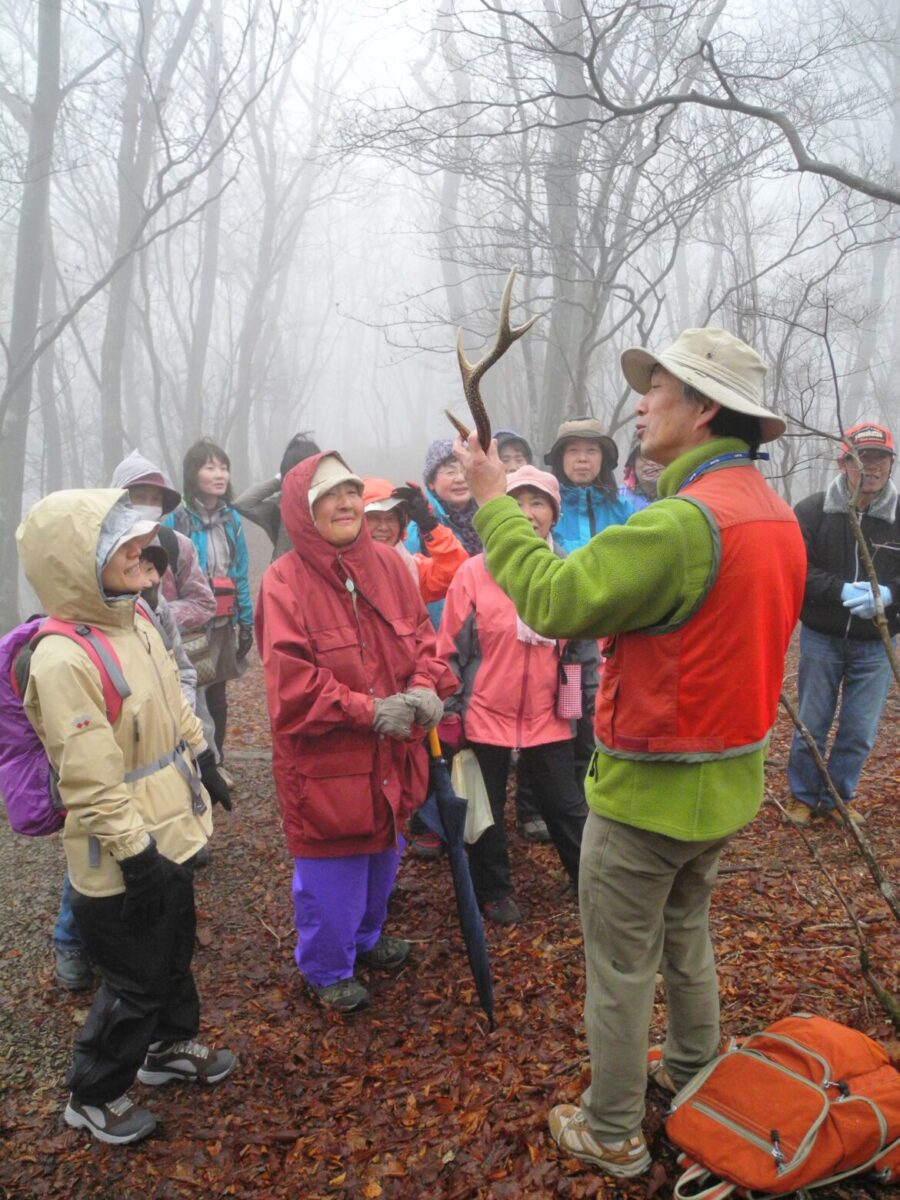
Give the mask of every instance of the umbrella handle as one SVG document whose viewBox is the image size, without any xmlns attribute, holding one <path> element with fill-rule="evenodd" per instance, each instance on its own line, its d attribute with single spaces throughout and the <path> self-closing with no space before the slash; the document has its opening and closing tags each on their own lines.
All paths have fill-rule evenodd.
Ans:
<svg viewBox="0 0 900 1200">
<path fill-rule="evenodd" d="M 431 729 L 427 736 L 430 754 L 434 758 L 438 758 L 442 756 L 442 750 L 439 738 L 436 729 Z"/>
</svg>

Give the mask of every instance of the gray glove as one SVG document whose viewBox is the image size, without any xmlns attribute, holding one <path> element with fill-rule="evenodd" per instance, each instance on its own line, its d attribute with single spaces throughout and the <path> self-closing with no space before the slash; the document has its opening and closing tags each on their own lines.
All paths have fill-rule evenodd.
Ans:
<svg viewBox="0 0 900 1200">
<path fill-rule="evenodd" d="M 395 694 L 386 698 L 375 698 L 374 706 L 373 728 L 377 733 L 400 739 L 409 739 L 414 712 L 413 702 L 408 698 L 408 694 Z"/>
<path fill-rule="evenodd" d="M 444 709 L 443 702 L 432 689 L 420 687 L 408 691 L 403 694 L 413 706 L 415 724 L 428 731 L 435 728 L 442 718 Z"/>
</svg>

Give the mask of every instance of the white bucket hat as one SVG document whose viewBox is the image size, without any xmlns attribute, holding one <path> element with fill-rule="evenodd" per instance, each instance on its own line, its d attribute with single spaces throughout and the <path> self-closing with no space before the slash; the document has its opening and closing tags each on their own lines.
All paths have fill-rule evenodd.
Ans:
<svg viewBox="0 0 900 1200">
<path fill-rule="evenodd" d="M 658 354 L 641 348 L 628 348 L 621 356 L 621 366 L 627 382 L 634 390 L 643 395 L 649 390 L 652 370 L 657 365 L 662 366 L 677 378 L 730 410 L 760 419 L 762 442 L 774 441 L 785 432 L 786 422 L 761 404 L 766 365 L 751 347 L 725 330 L 714 328 L 700 328 L 683 331 L 672 345 Z"/>
</svg>

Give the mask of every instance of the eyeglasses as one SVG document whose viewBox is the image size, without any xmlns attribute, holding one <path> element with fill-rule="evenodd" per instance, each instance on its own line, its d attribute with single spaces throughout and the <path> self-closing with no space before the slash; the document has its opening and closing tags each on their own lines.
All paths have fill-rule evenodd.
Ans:
<svg viewBox="0 0 900 1200">
<path fill-rule="evenodd" d="M 437 468 L 436 474 L 447 476 L 464 476 L 464 469 L 458 461 L 454 460 L 453 461 L 442 464 Z"/>
</svg>

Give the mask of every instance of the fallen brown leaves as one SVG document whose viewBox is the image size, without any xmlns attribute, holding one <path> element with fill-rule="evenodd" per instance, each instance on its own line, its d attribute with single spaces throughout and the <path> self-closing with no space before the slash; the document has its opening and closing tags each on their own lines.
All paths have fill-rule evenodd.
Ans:
<svg viewBox="0 0 900 1200">
<path fill-rule="evenodd" d="M 490 928 L 498 1028 L 488 1034 L 462 950 L 446 864 L 404 861 L 388 927 L 414 940 L 412 964 L 395 978 L 369 973 L 372 1008 L 348 1020 L 323 1011 L 303 990 L 294 964 L 289 862 L 283 846 L 267 763 L 255 753 L 268 744 L 256 667 L 234 687 L 235 749 L 250 753 L 228 764 L 239 782 L 234 814 L 219 816 L 211 865 L 198 882 L 199 931 L 195 965 L 203 1006 L 203 1036 L 240 1054 L 240 1070 L 217 1090 L 134 1088 L 133 1095 L 161 1118 L 159 1134 L 135 1148 L 107 1149 L 64 1127 L 61 1118 L 68 1051 L 85 999 L 61 994 L 51 983 L 50 937 L 61 875 L 61 852 L 53 839 L 7 845 L 15 873 L 3 885 L 8 927 L 0 935 L 0 983 L 4 996 L 0 1034 L 4 1094 L 0 1107 L 0 1195 L 21 1198 L 179 1198 L 205 1195 L 323 1200 L 504 1200 L 669 1197 L 675 1175 L 674 1154 L 662 1135 L 662 1096 L 650 1093 L 645 1128 L 657 1164 L 643 1180 L 614 1182 L 558 1153 L 546 1131 L 546 1111 L 556 1101 L 575 1101 L 589 1077 L 582 1030 L 583 967 L 577 910 L 552 849 L 524 844 L 511 832 L 514 876 L 526 922 L 506 934 Z M 720 971 L 723 1029 L 743 1033 L 799 1008 L 824 1013 L 888 1042 L 892 1032 L 861 982 L 850 924 L 795 833 L 766 805 L 755 823 L 731 843 L 715 898 L 713 925 Z M 897 994 L 900 938 L 842 830 L 823 822 L 812 826 L 817 845 L 868 931 L 874 970 Z M 890 877 L 898 880 L 896 714 L 892 706 L 863 789 L 871 837 Z M 780 724 L 768 777 L 771 793 L 784 799 L 788 729 Z M 653 1037 L 662 1037 L 666 1012 L 661 993 L 653 1015 Z M 850 1182 L 839 1191 L 842 1197 L 867 1195 Z M 34 946 L 41 962 L 34 979 Z"/>
</svg>

